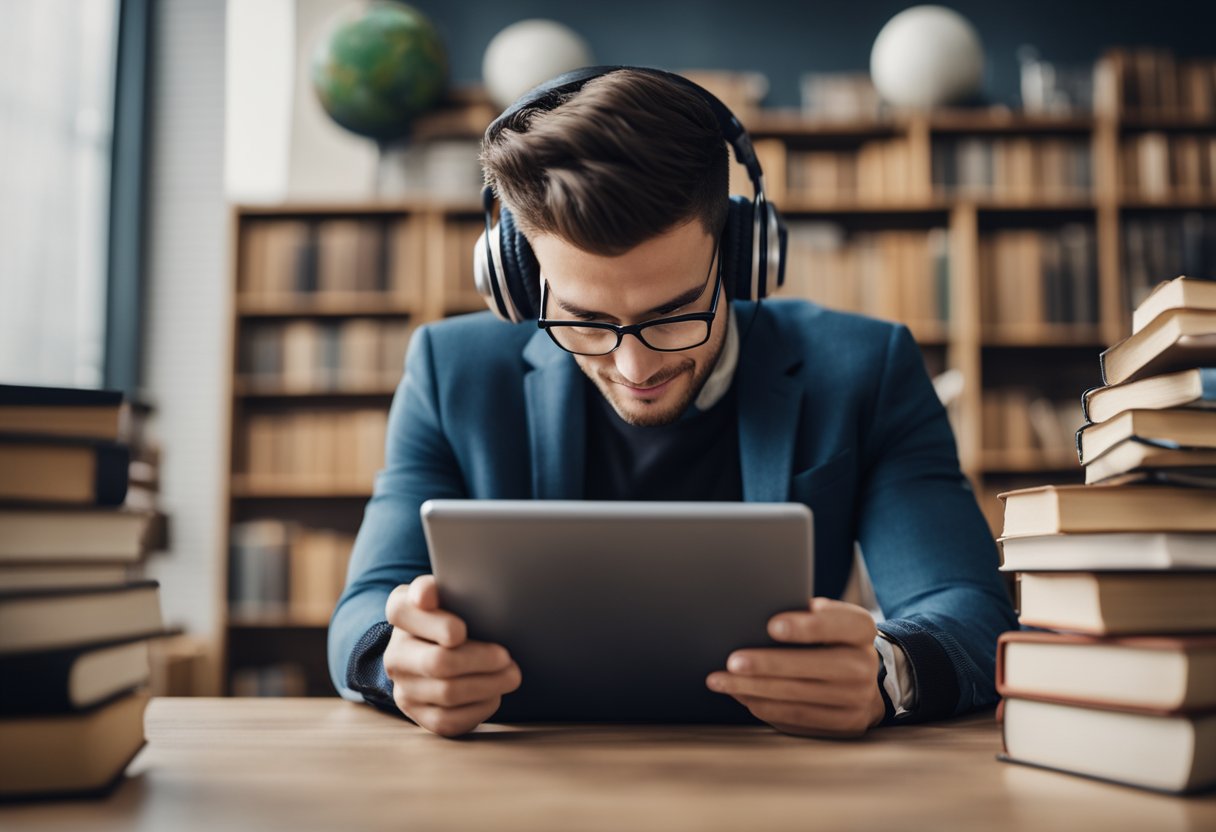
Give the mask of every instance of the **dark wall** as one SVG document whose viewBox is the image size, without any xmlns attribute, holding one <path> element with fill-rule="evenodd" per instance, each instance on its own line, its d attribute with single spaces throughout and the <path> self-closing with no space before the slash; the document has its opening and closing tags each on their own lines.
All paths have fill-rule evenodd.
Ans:
<svg viewBox="0 0 1216 832">
<path fill-rule="evenodd" d="M 540 16 L 570 25 L 590 42 L 598 63 L 650 65 L 670 69 L 688 68 L 755 69 L 767 74 L 771 84 L 768 106 L 797 106 L 800 101 L 798 78 L 805 71 L 868 70 L 871 44 L 886 21 L 914 3 L 884 0 L 831 2 L 824 0 L 614 0 L 605 2 L 570 0 L 411 0 L 438 25 L 449 49 L 455 83 L 480 82 L 482 54 L 494 34 L 515 21 Z M 989 100 L 1018 105 L 1017 47 L 1022 44 L 1034 45 L 1044 59 L 1061 64 L 1089 64 L 1109 45 L 1151 45 L 1172 47 L 1178 55 L 1216 55 L 1212 25 L 1216 20 L 1216 4 L 1209 0 L 1126 0 L 1070 2 L 1066 0 L 1024 0 L 1017 2 L 967 0 L 945 4 L 965 15 L 977 28 L 986 51 L 985 94 Z"/>
</svg>

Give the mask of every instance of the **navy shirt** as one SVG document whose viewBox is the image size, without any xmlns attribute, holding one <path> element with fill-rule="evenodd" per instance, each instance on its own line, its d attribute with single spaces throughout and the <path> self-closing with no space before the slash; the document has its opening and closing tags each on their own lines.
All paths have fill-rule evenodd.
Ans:
<svg viewBox="0 0 1216 832">
<path fill-rule="evenodd" d="M 742 481 L 739 454 L 737 403 L 734 385 L 707 411 L 702 412 L 693 405 L 674 423 L 656 426 L 634 426 L 622 420 L 607 399 L 587 380 L 585 498 L 594 500 L 742 501 Z"/>
</svg>

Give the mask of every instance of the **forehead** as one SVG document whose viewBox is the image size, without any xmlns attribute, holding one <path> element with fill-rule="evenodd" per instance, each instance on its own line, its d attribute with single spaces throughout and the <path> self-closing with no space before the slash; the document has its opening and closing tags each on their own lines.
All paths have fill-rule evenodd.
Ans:
<svg viewBox="0 0 1216 832">
<path fill-rule="evenodd" d="M 543 235 L 530 242 L 539 262 L 542 279 L 548 281 L 551 294 L 562 301 L 582 308 L 607 312 L 624 318 L 643 313 L 683 293 L 704 283 L 713 249 L 713 239 L 697 220 L 648 240 L 621 255 L 610 257 L 591 254 L 553 236 Z"/>
</svg>

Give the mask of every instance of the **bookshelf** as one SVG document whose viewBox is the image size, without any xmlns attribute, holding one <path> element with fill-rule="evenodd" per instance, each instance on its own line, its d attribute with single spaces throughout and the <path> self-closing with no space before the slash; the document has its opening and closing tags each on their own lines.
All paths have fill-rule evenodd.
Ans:
<svg viewBox="0 0 1216 832">
<path fill-rule="evenodd" d="M 1099 383 L 1097 354 L 1129 331 L 1131 310 L 1154 281 L 1212 268 L 1216 250 L 1216 61 L 1175 61 L 1154 50 L 1111 50 L 1097 63 L 1094 113 L 1034 116 L 1005 108 L 893 114 L 879 120 L 823 121 L 794 112 L 762 109 L 745 116 L 773 199 L 790 224 L 790 273 L 783 293 L 907 323 L 919 342 L 931 375 L 955 370 L 962 390 L 948 406 L 962 464 L 995 531 L 1000 530 L 998 492 L 1025 485 L 1083 480 L 1070 442 L 1081 417 L 1077 391 Z M 254 529 L 268 519 L 260 545 L 282 564 L 340 560 L 340 553 L 297 541 L 323 531 L 348 541 L 357 530 L 382 453 L 384 423 L 410 330 L 420 323 L 484 308 L 470 281 L 473 243 L 483 227 L 476 200 L 419 198 L 365 203 L 234 206 L 232 213 L 232 341 L 228 529 Z M 236 611 L 225 594 L 225 690 L 259 690 L 326 694 L 324 593 L 315 589 L 307 612 L 292 603 L 290 572 L 274 603 Z M 450 115 L 443 137 L 476 138 L 494 113 L 476 95 L 468 117 Z M 732 165 L 732 192 L 751 194 L 743 169 Z"/>
</svg>

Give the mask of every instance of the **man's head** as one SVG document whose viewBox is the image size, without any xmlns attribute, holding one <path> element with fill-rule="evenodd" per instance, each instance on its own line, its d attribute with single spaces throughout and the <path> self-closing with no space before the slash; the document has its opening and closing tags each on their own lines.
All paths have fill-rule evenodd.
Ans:
<svg viewBox="0 0 1216 832">
<path fill-rule="evenodd" d="M 700 94 L 675 81 L 644 72 L 621 70 L 589 81 L 550 110 L 524 108 L 481 148 L 486 179 L 512 213 L 535 254 L 550 297 L 547 318 L 623 324 L 641 323 L 656 317 L 709 310 L 713 300 L 716 247 L 728 210 L 728 155 L 716 117 Z M 576 356 L 579 365 L 624 419 L 636 424 L 661 424 L 675 420 L 695 397 L 716 362 L 724 340 L 728 288 L 723 288 L 716 321 L 706 344 L 681 352 L 653 352 L 630 334 L 615 352 L 602 356 Z"/>
</svg>

